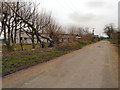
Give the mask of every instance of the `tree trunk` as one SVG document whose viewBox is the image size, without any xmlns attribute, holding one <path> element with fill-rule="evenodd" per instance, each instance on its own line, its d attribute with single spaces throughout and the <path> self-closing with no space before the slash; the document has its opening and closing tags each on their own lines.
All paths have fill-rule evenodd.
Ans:
<svg viewBox="0 0 120 90">
<path fill-rule="evenodd" d="M 19 38 L 21 49 L 23 52 L 23 47 L 21 35 L 21 29 L 19 33 Z"/>
<path fill-rule="evenodd" d="M 16 42 L 17 30 L 17 26 L 18 22 L 17 21 L 18 15 L 16 13 L 15 18 L 15 29 L 14 36 L 13 45 L 13 49 L 14 47 Z M 19 2 L 17 2 L 17 7 L 16 12 L 18 12 L 19 6 Z"/>
<path fill-rule="evenodd" d="M 32 35 L 32 40 L 31 38 L 32 42 L 32 47 L 34 50 L 35 46 L 34 39 L 34 35 Z"/>
<path fill-rule="evenodd" d="M 7 46 L 9 50 L 10 48 L 11 39 L 10 34 L 10 28 L 8 24 L 8 37 Z"/>
</svg>

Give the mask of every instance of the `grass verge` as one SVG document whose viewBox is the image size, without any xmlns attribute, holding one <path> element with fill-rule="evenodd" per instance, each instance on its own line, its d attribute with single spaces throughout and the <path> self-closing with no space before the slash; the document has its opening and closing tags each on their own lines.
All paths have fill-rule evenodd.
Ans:
<svg viewBox="0 0 120 90">
<path fill-rule="evenodd" d="M 37 64 L 40 63 L 46 62 L 56 57 L 63 55 L 72 51 L 80 49 L 84 46 L 91 44 L 92 43 L 83 43 L 79 42 L 79 43 L 68 45 L 60 46 L 53 48 L 55 49 L 47 50 L 43 50 L 43 52 L 38 52 L 41 50 L 37 50 L 39 51 L 37 52 L 30 51 L 26 53 L 28 54 L 23 54 L 23 52 L 20 53 L 22 54 L 16 54 L 21 52 L 16 52 L 9 55 L 10 56 L 6 55 L 7 56 L 3 55 L 2 64 L 2 76 L 5 76 L 9 74 L 13 73 L 22 69 L 24 69 Z"/>
</svg>

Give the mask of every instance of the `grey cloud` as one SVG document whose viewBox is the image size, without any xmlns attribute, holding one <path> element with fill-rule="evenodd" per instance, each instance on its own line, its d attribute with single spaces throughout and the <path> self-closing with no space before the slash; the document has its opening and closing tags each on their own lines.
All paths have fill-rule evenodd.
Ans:
<svg viewBox="0 0 120 90">
<path fill-rule="evenodd" d="M 91 13 L 88 13 L 86 14 L 74 12 L 75 13 L 71 13 L 70 12 L 69 17 L 71 20 L 79 23 L 80 22 L 87 22 L 99 19 L 97 17 L 97 16 Z"/>
<path fill-rule="evenodd" d="M 89 1 L 91 2 L 87 2 L 86 5 L 87 6 L 92 8 L 104 6 L 105 2 L 103 1 Z"/>
</svg>

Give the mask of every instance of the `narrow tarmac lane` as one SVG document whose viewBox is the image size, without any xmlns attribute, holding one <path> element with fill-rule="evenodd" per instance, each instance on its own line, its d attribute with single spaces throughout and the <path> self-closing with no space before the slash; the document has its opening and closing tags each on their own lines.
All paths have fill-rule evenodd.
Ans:
<svg viewBox="0 0 120 90">
<path fill-rule="evenodd" d="M 117 54 L 113 53 L 114 52 L 112 47 L 108 41 L 103 41 L 90 45 L 86 46 L 83 48 L 66 55 L 64 55 L 48 62 L 46 63 L 36 65 L 24 70 L 22 70 L 13 74 L 7 76 L 2 79 L 3 87 L 4 88 L 116 88 L 118 87 L 118 83 L 117 64 Z"/>
</svg>

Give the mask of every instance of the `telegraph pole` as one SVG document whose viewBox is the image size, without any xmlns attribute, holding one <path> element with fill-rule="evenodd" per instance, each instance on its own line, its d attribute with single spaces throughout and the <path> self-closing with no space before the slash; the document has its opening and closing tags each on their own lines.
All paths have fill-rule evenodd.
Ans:
<svg viewBox="0 0 120 90">
<path fill-rule="evenodd" d="M 92 40 L 93 42 L 95 38 L 94 35 L 95 28 L 91 28 L 93 29 L 92 36 Z"/>
<path fill-rule="evenodd" d="M 94 35 L 95 28 L 91 28 L 93 29 L 92 35 Z"/>
</svg>

